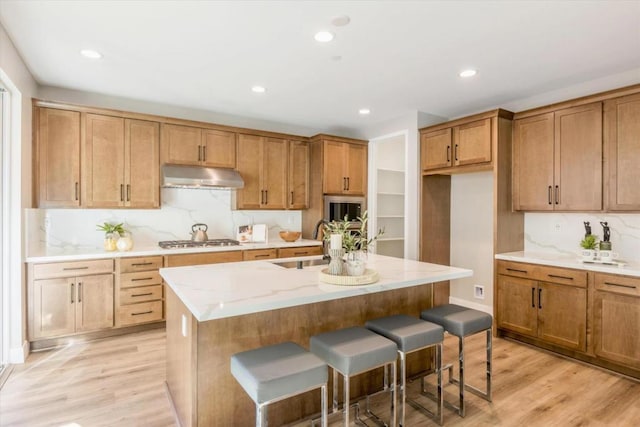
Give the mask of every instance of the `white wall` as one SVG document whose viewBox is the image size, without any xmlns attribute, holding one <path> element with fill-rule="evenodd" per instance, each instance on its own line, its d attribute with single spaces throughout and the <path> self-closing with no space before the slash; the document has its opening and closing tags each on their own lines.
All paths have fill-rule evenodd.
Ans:
<svg viewBox="0 0 640 427">
<path fill-rule="evenodd" d="M 453 175 L 451 181 L 451 235 L 450 264 L 457 267 L 473 269 L 473 277 L 451 281 L 450 294 L 450 302 L 482 310 L 492 314 L 493 308 L 493 207 L 493 179 L 492 172 L 476 173 Z M 474 288 L 476 284 L 484 286 L 484 299 L 474 299 Z"/>
<path fill-rule="evenodd" d="M 3 348 L 8 354 L 4 355 L 10 363 L 20 363 L 25 359 L 27 350 L 26 341 L 25 278 L 22 262 L 24 250 L 22 216 L 22 209 L 30 206 L 32 182 L 31 177 L 31 145 L 32 119 L 31 98 L 36 95 L 37 86 L 35 81 L 2 26 L 0 24 L 0 80 L 9 92 L 11 107 L 10 113 L 9 144 L 3 147 L 2 179 L 3 183 L 3 256 L 7 264 L 3 265 L 2 280 L 5 285 L 3 290 L 4 316 L 3 323 L 8 331 Z"/>
</svg>

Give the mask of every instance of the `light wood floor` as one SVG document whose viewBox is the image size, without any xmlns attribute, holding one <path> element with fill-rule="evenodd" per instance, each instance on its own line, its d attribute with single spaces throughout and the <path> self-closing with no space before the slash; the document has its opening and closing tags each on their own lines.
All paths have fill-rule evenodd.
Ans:
<svg viewBox="0 0 640 427">
<path fill-rule="evenodd" d="M 63 426 L 67 427 L 112 426 L 176 426 L 165 390 L 165 335 L 163 329 L 77 344 L 62 349 L 32 354 L 24 365 L 17 365 L 0 392 L 0 426 Z M 556 356 L 524 345 L 501 339 L 494 339 L 494 363 L 493 402 L 489 403 L 473 395 L 468 396 L 467 416 L 463 419 L 449 411 L 445 410 L 445 426 L 640 426 L 640 383 L 593 367 Z M 482 386 L 483 366 L 480 360 L 483 354 L 484 334 L 467 339 L 468 379 Z M 407 426 L 431 426 L 436 425 L 409 406 L 407 410 Z M 457 341 L 452 337 L 446 337 L 445 360 L 450 361 L 456 357 Z M 446 398 L 455 401 L 455 387 L 448 385 Z M 385 396 L 379 396 L 378 405 L 386 407 Z M 414 383 L 409 388 L 415 390 L 418 384 Z M 337 419 L 331 426 L 341 425 Z"/>
</svg>

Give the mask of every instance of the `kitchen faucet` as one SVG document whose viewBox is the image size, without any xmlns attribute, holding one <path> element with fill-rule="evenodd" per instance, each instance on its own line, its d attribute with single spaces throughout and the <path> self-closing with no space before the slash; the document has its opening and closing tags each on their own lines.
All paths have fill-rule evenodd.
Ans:
<svg viewBox="0 0 640 427">
<path fill-rule="evenodd" d="M 320 219 L 315 226 L 314 231 L 311 237 L 315 240 L 318 238 L 319 232 L 321 226 L 328 223 L 329 222 L 324 219 Z M 327 243 L 323 237 L 323 259 L 330 259 L 330 258 L 327 252 Z"/>
</svg>

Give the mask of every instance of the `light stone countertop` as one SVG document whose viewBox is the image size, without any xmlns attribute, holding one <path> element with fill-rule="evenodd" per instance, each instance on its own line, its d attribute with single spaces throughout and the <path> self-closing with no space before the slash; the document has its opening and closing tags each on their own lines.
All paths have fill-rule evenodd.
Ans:
<svg viewBox="0 0 640 427">
<path fill-rule="evenodd" d="M 301 269 L 279 267 L 276 263 L 291 260 L 299 260 L 303 258 L 283 259 L 268 261 L 253 261 L 160 269 L 161 276 L 191 312 L 198 321 L 205 321 L 349 297 L 472 276 L 472 270 L 379 255 L 368 254 L 367 268 L 377 271 L 380 277 L 379 281 L 373 284 L 358 286 L 342 286 L 326 284 L 319 280 L 319 273 L 326 265 L 306 267 Z M 316 256 L 305 259 L 314 259 L 321 258 Z"/>
<path fill-rule="evenodd" d="M 640 262 L 626 262 L 626 265 L 621 266 L 593 263 L 584 263 L 576 256 L 559 255 L 554 253 L 517 251 L 508 253 L 496 254 L 494 259 L 510 261 L 529 263 L 584 270 L 607 273 L 631 276 L 640 277 Z"/>
<path fill-rule="evenodd" d="M 212 252 L 238 251 L 256 249 L 284 248 L 308 246 L 322 246 L 322 241 L 301 239 L 294 242 L 285 242 L 278 239 L 265 243 L 244 243 L 237 246 L 204 247 L 190 248 L 163 249 L 156 245 L 135 245 L 131 251 L 126 251 L 122 252 L 116 251 L 110 252 L 95 248 L 88 248 L 84 249 L 72 248 L 63 249 L 42 247 L 34 251 L 25 258 L 25 262 L 33 263 L 72 261 L 127 257 L 166 255 Z"/>
</svg>

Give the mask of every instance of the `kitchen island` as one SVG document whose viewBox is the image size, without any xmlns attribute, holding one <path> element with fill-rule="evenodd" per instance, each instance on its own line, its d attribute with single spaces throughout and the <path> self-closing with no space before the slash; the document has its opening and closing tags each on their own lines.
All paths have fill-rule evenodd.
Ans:
<svg viewBox="0 0 640 427">
<path fill-rule="evenodd" d="M 376 283 L 362 286 L 339 286 L 319 282 L 319 271 L 327 266 L 314 266 L 301 269 L 285 268 L 274 262 L 258 261 L 160 269 L 160 273 L 168 285 L 166 292 L 167 351 L 167 386 L 181 426 L 210 426 L 251 425 L 255 423 L 253 403 L 230 374 L 230 356 L 237 352 L 286 341 L 293 341 L 307 348 L 310 336 L 339 328 L 363 324 L 368 319 L 400 313 L 418 316 L 420 311 L 432 306 L 432 283 L 471 276 L 470 270 L 371 254 L 366 268 L 377 271 L 380 278 Z M 319 412 L 319 399 L 315 391 L 272 405 L 269 412 L 270 421 L 278 426 Z M 352 381 L 352 396 L 359 396 L 379 386 L 381 375 L 362 374 Z M 422 369 L 414 358 L 408 369 Z"/>
</svg>

